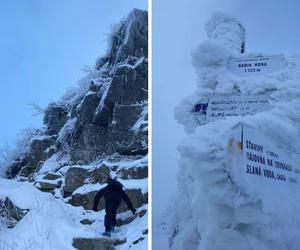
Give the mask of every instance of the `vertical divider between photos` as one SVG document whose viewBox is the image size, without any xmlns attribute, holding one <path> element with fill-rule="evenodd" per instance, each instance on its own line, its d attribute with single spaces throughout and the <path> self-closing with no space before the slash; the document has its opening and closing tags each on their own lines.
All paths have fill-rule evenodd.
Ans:
<svg viewBox="0 0 300 250">
<path fill-rule="evenodd" d="M 152 1 L 148 0 L 148 249 L 151 250 L 152 248 Z"/>
</svg>

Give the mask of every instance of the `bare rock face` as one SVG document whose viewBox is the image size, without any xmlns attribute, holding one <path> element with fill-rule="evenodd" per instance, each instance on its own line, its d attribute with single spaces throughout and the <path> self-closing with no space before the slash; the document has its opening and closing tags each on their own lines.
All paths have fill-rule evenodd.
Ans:
<svg viewBox="0 0 300 250">
<path fill-rule="evenodd" d="M 125 218 L 117 218 L 117 226 L 120 226 L 125 225 L 131 223 L 135 218 L 139 217 L 143 217 L 145 215 L 147 211 L 145 210 L 141 210 L 141 211 L 135 214 L 136 215 L 131 215 Z"/>
<path fill-rule="evenodd" d="M 135 68 L 127 66 L 121 66 L 117 68 L 110 85 L 108 88 L 105 98 L 102 105 L 97 108 L 94 119 L 94 123 L 99 125 L 106 126 L 112 121 L 113 114 L 114 108 L 116 104 L 126 105 L 130 105 L 138 103 L 147 100 L 148 96 L 148 79 L 147 81 L 148 73 L 148 63 L 144 60 L 140 65 Z"/>
<path fill-rule="evenodd" d="M 115 105 L 113 124 L 112 126 L 114 131 L 128 131 L 133 128 L 133 127 L 139 118 L 144 108 L 143 105 L 139 104 L 126 105 L 122 105 L 116 104 L 118 105 Z"/>
<path fill-rule="evenodd" d="M 95 170 L 90 171 L 90 179 L 91 183 L 100 183 L 102 184 L 106 182 L 110 174 L 110 170 L 109 167 L 103 164 L 101 166 L 94 169 Z"/>
<path fill-rule="evenodd" d="M 94 199 L 98 191 L 93 191 L 83 194 L 76 193 L 72 195 L 70 202 L 71 205 L 76 206 L 82 206 L 87 210 L 91 210 L 93 209 L 93 205 Z M 98 211 L 104 209 L 105 206 L 104 199 L 101 199 L 99 202 L 98 207 Z"/>
<path fill-rule="evenodd" d="M 77 108 L 78 110 L 78 116 L 79 122 L 88 124 L 92 123 L 93 119 L 94 113 L 99 104 L 100 100 L 99 94 L 96 92 L 89 92 L 84 98 Z"/>
<path fill-rule="evenodd" d="M 48 172 L 47 174 L 43 176 L 43 179 L 48 180 L 56 180 L 62 178 L 62 175 L 57 173 Z"/>
<path fill-rule="evenodd" d="M 147 112 L 145 114 L 145 106 L 142 104 L 136 105 L 116 105 L 113 118 L 113 122 L 112 129 L 109 141 L 110 141 L 111 152 L 117 152 L 124 155 L 143 155 L 147 154 L 148 144 L 148 129 L 146 128 L 148 119 Z"/>
<path fill-rule="evenodd" d="M 41 191 L 44 192 L 49 192 L 53 194 L 56 193 L 53 191 L 57 188 L 60 188 L 62 184 L 62 176 L 61 176 L 57 174 L 57 175 L 53 173 L 47 173 L 43 178 L 43 179 L 36 181 L 34 185 Z M 55 178 L 57 179 L 47 179 L 44 177 L 51 178 Z M 58 176 L 60 178 L 57 178 Z"/>
<path fill-rule="evenodd" d="M 21 176 L 27 177 L 32 173 L 36 171 L 41 165 L 43 161 L 50 157 L 48 149 L 55 144 L 56 136 L 46 136 L 40 139 L 33 139 L 30 145 L 30 149 L 28 158 L 26 166 L 22 168 L 22 169 L 20 173 Z"/>
<path fill-rule="evenodd" d="M 148 152 L 148 136 L 147 132 L 139 131 L 136 133 L 132 131 L 112 131 L 110 138 L 111 145 L 109 146 L 113 149 L 111 150 L 117 152 L 123 155 L 146 155 Z"/>
<path fill-rule="evenodd" d="M 121 169 L 117 171 L 118 176 L 123 179 L 143 179 L 148 177 L 148 167 L 146 166 L 142 167 L 136 167 Z"/>
<path fill-rule="evenodd" d="M 109 168 L 105 165 L 101 165 L 101 166 L 91 170 L 79 167 L 81 166 L 70 167 L 66 173 L 65 180 L 64 192 L 65 196 L 69 196 L 70 195 L 78 188 L 85 184 L 85 181 L 88 181 L 92 183 L 105 183 L 107 179 L 109 176 L 110 172 Z"/>
<path fill-rule="evenodd" d="M 84 219 L 79 222 L 84 225 L 89 225 L 93 224 L 94 221 L 93 221 L 89 219 Z"/>
<path fill-rule="evenodd" d="M 47 128 L 49 134 L 57 134 L 61 129 L 63 127 L 67 120 L 67 116 L 68 112 L 64 106 L 58 103 L 51 103 L 48 107 L 45 112 L 44 119 L 44 124 L 46 124 Z"/>
<path fill-rule="evenodd" d="M 93 209 L 93 205 L 94 199 L 98 191 L 92 191 L 87 193 L 83 194 L 76 193 L 72 195 L 70 202 L 73 206 L 82 206 L 87 210 L 91 210 Z M 145 204 L 148 203 L 147 193 L 143 194 L 141 189 L 127 189 L 126 192 L 128 195 L 134 207 L 136 208 L 140 207 Z M 128 211 L 129 209 L 124 201 L 122 201 L 118 210 L 119 213 L 122 212 Z M 104 202 L 104 199 L 102 198 L 99 203 L 97 211 L 103 210 L 105 206 Z"/>
<path fill-rule="evenodd" d="M 88 170 L 80 167 L 70 167 L 66 174 L 65 179 L 64 193 L 67 195 L 70 194 L 68 195 L 72 194 L 73 191 L 84 184 L 84 180 L 88 177 Z"/>
<path fill-rule="evenodd" d="M 71 142 L 70 149 L 70 157 L 72 161 L 76 162 L 81 161 L 86 162 L 90 162 L 96 159 L 100 156 L 106 153 L 107 149 L 107 140 L 108 132 L 106 127 L 88 124 L 83 125 L 77 138 Z"/>
<path fill-rule="evenodd" d="M 147 11 L 142 11 L 135 8 L 128 16 L 125 20 L 120 23 L 119 28 L 111 37 L 111 48 L 110 52 L 108 56 L 108 62 L 111 64 L 116 64 L 129 56 L 142 57 L 148 57 L 148 15 Z"/>
<path fill-rule="evenodd" d="M 148 193 L 143 193 L 141 189 L 127 189 L 125 190 L 134 207 L 137 208 L 142 206 L 143 205 L 148 203 Z M 128 211 L 128 208 L 125 202 L 123 201 L 122 201 L 120 206 L 118 210 L 119 212 L 123 212 Z"/>
<path fill-rule="evenodd" d="M 6 174 L 8 178 L 15 178 L 18 173 L 19 173 L 21 169 L 27 165 L 28 161 L 28 156 L 26 155 L 21 155 L 16 159 L 9 165 L 7 169 L 8 169 Z"/>
<path fill-rule="evenodd" d="M 26 214 L 30 210 L 26 209 L 22 209 L 18 207 L 7 197 L 3 200 L 0 200 L 0 217 L 5 218 L 7 223 L 7 225 L 6 226 L 10 228 L 14 227 Z"/>
<path fill-rule="evenodd" d="M 54 190 L 56 188 L 60 187 L 61 183 L 61 182 L 54 183 L 44 182 L 40 181 L 39 183 L 38 181 L 38 188 L 42 191 Z"/>
<path fill-rule="evenodd" d="M 73 241 L 73 245 L 76 249 L 83 250 L 113 250 L 117 249 L 115 247 L 119 245 L 124 244 L 126 241 L 126 239 L 122 239 L 102 238 L 74 238 Z"/>
</svg>

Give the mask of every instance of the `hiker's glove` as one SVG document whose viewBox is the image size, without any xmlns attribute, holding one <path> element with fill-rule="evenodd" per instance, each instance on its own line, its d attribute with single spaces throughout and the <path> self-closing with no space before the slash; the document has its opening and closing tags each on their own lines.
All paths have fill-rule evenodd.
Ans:
<svg viewBox="0 0 300 250">
<path fill-rule="evenodd" d="M 133 216 L 136 212 L 136 209 L 132 209 L 131 212 L 132 210 Z"/>
</svg>

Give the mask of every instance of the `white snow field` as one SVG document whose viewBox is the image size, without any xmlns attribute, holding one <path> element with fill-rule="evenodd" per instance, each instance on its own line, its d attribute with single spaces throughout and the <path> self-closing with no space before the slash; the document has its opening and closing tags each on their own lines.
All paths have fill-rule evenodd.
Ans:
<svg viewBox="0 0 300 250">
<path fill-rule="evenodd" d="M 187 136 L 178 147 L 181 155 L 178 177 L 178 193 L 172 217 L 170 239 L 172 249 L 225 250 L 300 250 L 300 180 L 299 176 L 300 130 L 300 57 L 295 54 L 268 55 L 261 53 L 241 54 L 244 49 L 245 31 L 238 20 L 216 12 L 207 23 L 206 28 L 209 39 L 201 44 L 193 53 L 193 62 L 199 78 L 196 91 L 181 102 L 176 109 L 176 120 L 186 128 Z M 240 114 L 234 113 L 243 103 L 231 101 L 231 97 L 237 95 L 242 100 L 248 98 L 255 100 L 256 96 L 264 96 L 268 103 L 261 103 L 257 109 L 247 113 L 253 103 L 243 104 Z M 255 156 L 246 154 L 253 151 L 257 152 Z M 270 176 L 266 176 L 265 169 L 269 169 Z M 248 148 L 251 138 L 255 142 Z M 268 158 L 273 159 L 273 163 L 267 162 Z M 221 95 L 224 100 L 217 103 Z M 214 109 L 210 106 L 214 98 Z M 251 162 L 248 168 L 245 162 Z M 197 111 L 196 104 L 200 104 Z"/>
<path fill-rule="evenodd" d="M 86 210 L 82 207 L 74 207 L 60 199 L 56 199 L 52 194 L 41 192 L 30 183 L 4 179 L 0 179 L 0 199 L 7 197 L 18 207 L 24 209 L 29 209 L 29 212 L 18 222 L 14 228 L 8 228 L 4 227 L 0 228 L 0 250 L 37 250 L 76 249 L 72 246 L 73 238 L 77 237 L 90 238 L 101 238 L 104 231 L 103 221 L 104 215 L 104 210 L 97 212 Z M 128 249 L 134 240 L 140 237 L 141 232 L 147 228 L 148 222 L 147 212 L 143 217 L 138 217 L 128 225 L 118 227 L 117 232 L 113 234 L 112 239 L 122 239 L 126 238 L 126 243 L 116 247 L 116 249 Z M 143 235 L 145 239 L 132 246 L 130 249 L 147 249 L 148 241 L 148 234 Z M 91 225 L 84 225 L 79 222 L 87 218 L 95 222 Z M 127 217 L 130 212 L 125 212 L 116 217 Z M 142 206 L 137 211 L 147 209 L 147 205 Z"/>
</svg>

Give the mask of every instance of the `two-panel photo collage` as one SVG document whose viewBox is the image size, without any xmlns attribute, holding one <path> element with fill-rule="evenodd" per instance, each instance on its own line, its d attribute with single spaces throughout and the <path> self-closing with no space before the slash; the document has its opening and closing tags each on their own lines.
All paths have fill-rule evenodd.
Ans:
<svg viewBox="0 0 300 250">
<path fill-rule="evenodd" d="M 0 0 L 0 233 L 0 250 L 281 250 L 300 250 L 300 2 L 296 0 L 7 0 Z"/>
</svg>

